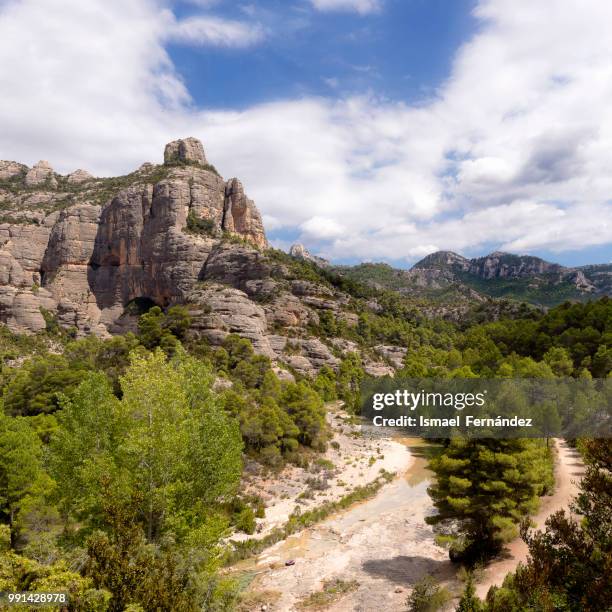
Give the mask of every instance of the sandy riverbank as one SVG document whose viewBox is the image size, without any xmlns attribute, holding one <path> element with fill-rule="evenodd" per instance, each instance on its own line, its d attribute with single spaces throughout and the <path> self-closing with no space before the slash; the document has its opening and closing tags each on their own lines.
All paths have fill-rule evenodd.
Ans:
<svg viewBox="0 0 612 612">
<path fill-rule="evenodd" d="M 322 589 L 324 582 L 337 580 L 355 585 L 354 589 L 323 609 L 337 612 L 382 610 L 398 612 L 405 609 L 406 599 L 412 585 L 426 574 L 433 575 L 440 583 L 454 580 L 455 569 L 449 561 L 445 550 L 435 545 L 433 531 L 423 520 L 432 511 L 427 489 L 431 475 L 426 468 L 426 460 L 419 452 L 418 441 L 393 442 L 403 447 L 404 466 L 396 479 L 382 488 L 375 497 L 330 517 L 322 522 L 269 548 L 251 563 L 250 570 L 258 573 L 249 590 L 267 595 L 262 599 L 271 611 L 290 612 L 300 609 L 300 602 Z M 295 565 L 286 568 L 285 561 L 294 559 Z"/>
<path fill-rule="evenodd" d="M 302 512 L 328 502 L 337 501 L 356 488 L 373 482 L 380 476 L 381 470 L 393 473 L 403 471 L 409 466 L 411 459 L 410 453 L 403 444 L 390 439 L 376 436 L 372 432 L 364 431 L 359 423 L 342 410 L 340 403 L 328 404 L 328 422 L 333 435 L 327 450 L 324 454 L 313 454 L 308 467 L 304 468 L 288 465 L 279 473 L 252 473 L 245 476 L 241 487 L 244 492 L 262 497 L 266 506 L 265 518 L 257 520 L 257 533 L 252 536 L 236 533 L 231 539 L 238 541 L 253 537 L 263 537 L 273 529 L 284 525 L 293 511 L 299 507 Z"/>
</svg>

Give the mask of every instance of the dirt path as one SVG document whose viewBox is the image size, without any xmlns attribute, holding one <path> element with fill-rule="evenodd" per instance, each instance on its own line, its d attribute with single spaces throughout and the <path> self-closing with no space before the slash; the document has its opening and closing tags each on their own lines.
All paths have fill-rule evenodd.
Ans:
<svg viewBox="0 0 612 612">
<path fill-rule="evenodd" d="M 577 451 L 567 445 L 565 441 L 555 440 L 558 455 L 555 470 L 555 490 L 553 495 L 543 498 L 541 504 L 540 509 L 533 520 L 538 528 L 543 528 L 546 520 L 550 515 L 561 509 L 568 510 L 572 499 L 576 494 L 578 489 L 577 484 L 581 477 L 584 467 Z M 494 585 L 501 585 L 506 574 L 513 571 L 519 562 L 524 562 L 528 555 L 528 548 L 521 538 L 517 538 L 508 545 L 504 557 L 491 563 L 485 570 L 483 578 L 477 586 L 477 594 L 481 597 L 485 597 L 489 588 Z"/>
</svg>

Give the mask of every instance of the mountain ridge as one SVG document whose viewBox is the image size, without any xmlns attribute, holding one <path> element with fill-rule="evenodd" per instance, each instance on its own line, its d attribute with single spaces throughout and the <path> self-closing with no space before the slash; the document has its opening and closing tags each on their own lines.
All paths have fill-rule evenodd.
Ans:
<svg viewBox="0 0 612 612">
<path fill-rule="evenodd" d="M 577 267 L 567 267 L 530 255 L 518 255 L 501 251 L 495 251 L 487 255 L 470 259 L 452 251 L 438 251 L 428 255 L 416 263 L 409 269 L 397 269 L 383 263 L 359 264 L 355 266 L 339 266 L 335 267 L 345 276 L 383 288 L 390 288 L 403 293 L 435 298 L 452 291 L 462 294 L 471 290 L 475 299 L 489 297 L 514 299 L 542 306 L 553 306 L 567 300 L 584 300 L 610 294 L 612 290 L 612 264 L 594 264 Z"/>
</svg>

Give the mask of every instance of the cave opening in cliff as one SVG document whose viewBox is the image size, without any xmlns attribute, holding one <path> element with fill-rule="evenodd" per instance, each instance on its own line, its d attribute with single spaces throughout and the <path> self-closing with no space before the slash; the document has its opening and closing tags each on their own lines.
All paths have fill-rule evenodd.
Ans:
<svg viewBox="0 0 612 612">
<path fill-rule="evenodd" d="M 160 306 L 155 301 L 148 297 L 141 296 L 133 299 L 125 306 L 124 312 L 132 315 L 139 316 L 146 313 L 155 306 Z"/>
</svg>

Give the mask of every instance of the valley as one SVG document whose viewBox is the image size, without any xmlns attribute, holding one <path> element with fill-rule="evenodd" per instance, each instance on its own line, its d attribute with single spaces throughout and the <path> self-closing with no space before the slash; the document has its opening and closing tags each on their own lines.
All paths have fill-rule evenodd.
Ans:
<svg viewBox="0 0 612 612">
<path fill-rule="evenodd" d="M 289 253 L 270 247 L 259 211 L 238 179 L 222 179 L 196 138 L 169 142 L 161 164 L 145 163 L 129 175 L 101 179 L 81 170 L 61 176 L 48 164 L 0 163 L 0 591 L 54 587 L 68 590 L 76 612 L 267 610 L 421 610 L 419 599 L 449 610 L 465 598 L 488 597 L 483 610 L 518 612 L 553 595 L 581 606 L 587 592 L 592 611 L 607 597 L 606 587 L 582 588 L 611 558 L 597 526 L 607 524 L 609 441 L 573 436 L 552 446 L 544 439 L 440 439 L 436 445 L 365 427 L 360 420 L 363 384 L 374 379 L 568 379 L 572 384 L 562 402 L 541 401 L 541 414 L 559 424 L 609 418 L 609 377 L 612 372 L 610 266 L 569 269 L 536 258 L 496 252 L 473 261 L 448 251 L 431 254 L 408 271 L 383 264 L 336 266 L 294 244 Z M 552 531 L 559 542 L 568 537 L 575 584 L 559 584 Z M 569 510 L 574 494 L 587 490 L 577 514 L 598 519 L 569 524 L 556 510 Z M 519 525 L 532 516 L 538 530 L 519 540 Z M 589 552 L 586 561 L 577 542 L 584 542 Z"/>
</svg>

